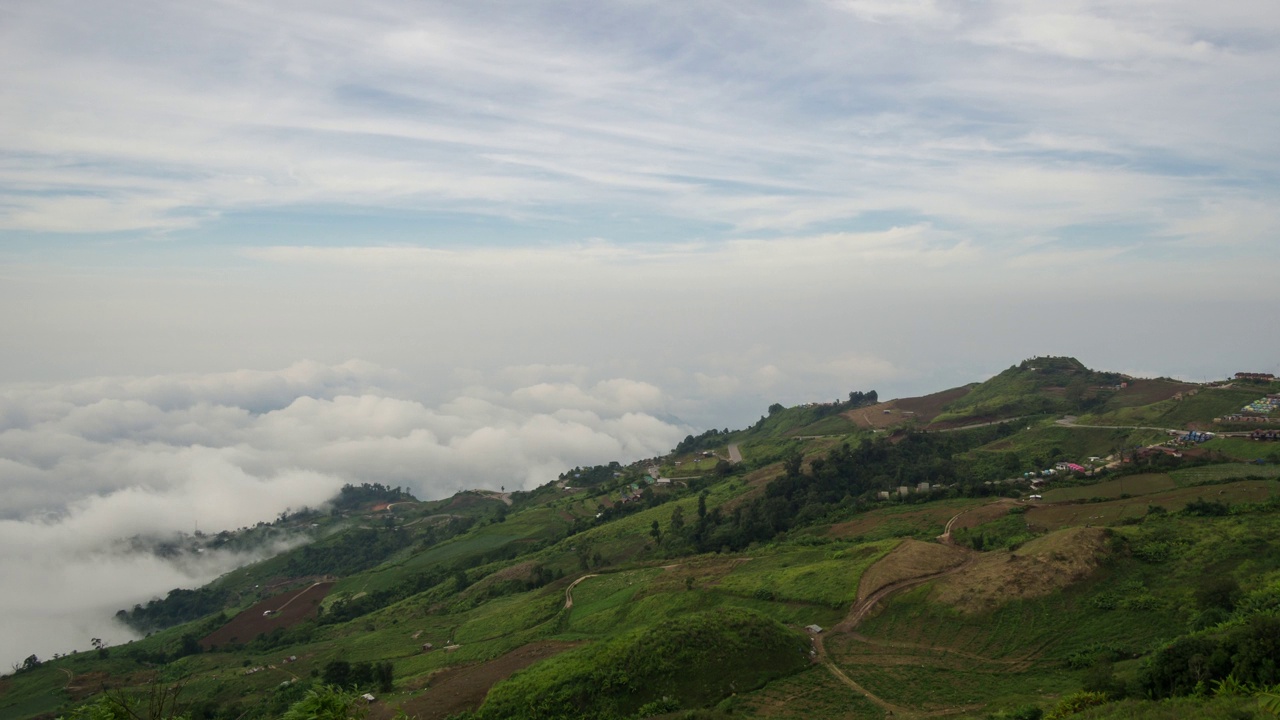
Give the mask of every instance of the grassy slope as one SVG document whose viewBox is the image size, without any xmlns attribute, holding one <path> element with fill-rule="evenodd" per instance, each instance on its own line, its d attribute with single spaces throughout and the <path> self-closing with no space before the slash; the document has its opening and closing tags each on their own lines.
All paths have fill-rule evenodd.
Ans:
<svg viewBox="0 0 1280 720">
<path fill-rule="evenodd" d="M 808 639 L 759 614 L 740 609 L 685 614 L 537 664 L 492 689 L 478 714 L 480 718 L 531 718 L 628 717 L 647 703 L 666 697 L 676 699 L 683 706 L 697 706 L 718 700 L 734 692 L 752 690 L 778 677 L 789 675 L 807 667 Z"/>
<path fill-rule="evenodd" d="M 25 718 L 65 707 L 81 694 L 64 689 L 68 675 L 127 678 L 159 669 L 163 678 L 188 677 L 188 698 L 244 709 L 281 702 L 288 690 L 279 684 L 295 676 L 305 679 L 332 659 L 393 662 L 398 686 L 391 703 L 416 694 L 440 670 L 493 659 L 533 642 L 547 640 L 586 642 L 581 658 L 643 637 L 667 619 L 752 614 L 752 623 L 832 626 L 842 618 L 866 569 L 906 535 L 930 539 L 952 514 L 983 501 L 965 498 L 861 513 L 832 530 L 811 528 L 742 554 L 664 559 L 656 555 L 648 529 L 655 520 L 666 533 L 674 507 L 695 518 L 697 495 L 676 487 L 681 498 L 563 538 L 574 518 L 592 519 L 598 510 L 600 490 L 538 492 L 521 497 L 503 522 L 488 522 L 499 501 L 469 495 L 395 510 L 396 522 L 422 533 L 430 516 L 459 514 L 482 518 L 473 531 L 424 551 L 402 551 L 382 565 L 343 580 L 338 589 L 346 596 L 393 587 L 414 574 L 473 561 L 480 556 L 510 550 L 522 553 L 513 560 L 497 559 L 466 571 L 473 586 L 458 594 L 452 580 L 351 622 L 317 628 L 304 643 L 191 656 L 156 669 L 126 658 L 127 650 L 166 651 L 200 622 L 173 628 L 113 651 L 106 661 L 84 652 L 0 683 L 0 720 Z M 842 639 L 829 648 L 846 669 L 877 694 L 909 707 L 938 709 L 980 702 L 994 708 L 1043 698 L 1078 688 L 1079 672 L 1063 670 L 1064 659 L 1106 639 L 1141 652 L 1185 625 L 1190 589 L 1206 568 L 1227 569 L 1246 587 L 1278 572 L 1275 518 L 1254 514 L 1215 519 L 1157 518 L 1115 529 L 1132 544 L 1176 541 L 1170 559 L 1151 565 L 1121 551 L 1098 574 L 1045 598 L 1017 600 L 984 615 L 962 615 L 931 600 L 929 586 L 894 597 L 863 629 L 872 642 Z M 1280 476 L 1280 467 L 1236 464 L 1195 468 L 1047 492 L 1046 500 L 1134 495 L 1130 500 L 1059 507 L 1079 514 L 1054 518 L 1053 525 L 1141 521 L 1150 503 L 1174 510 L 1199 495 L 1216 499 L 1265 497 L 1280 488 L 1274 481 L 1195 487 L 1251 475 Z M 794 717 L 803 704 L 810 717 L 878 717 L 875 707 L 824 675 L 820 668 L 776 679 L 748 653 L 741 674 L 761 689 L 742 693 L 724 706 L 770 717 Z M 815 420 L 811 408 L 778 411 L 759 427 L 736 435 L 751 462 L 797 447 L 809 456 L 856 434 L 805 442 L 787 439 L 796 434 L 839 434 L 845 422 L 836 416 Z M 1102 454 L 1103 445 L 1142 442 L 1132 432 L 1038 426 L 975 452 Z M 538 590 L 490 593 L 500 575 L 537 564 L 566 575 Z M 252 588 L 277 578 L 287 556 L 236 571 L 219 581 L 242 592 L 239 607 L 253 602 Z M 757 491 L 777 470 L 765 470 L 754 483 L 740 475 L 709 485 L 708 506 L 715 508 Z M 982 413 L 1025 389 L 1018 377 L 982 395 L 982 385 L 963 397 L 962 413 Z M 1094 597 L 1151 597 L 1159 601 L 1145 612 L 1097 610 Z M 568 582 L 581 575 L 584 550 L 605 558 L 596 576 L 577 585 L 573 610 L 563 608 Z M 1150 419 L 1172 417 L 1165 401 L 1127 408 L 1112 398 L 1109 412 Z M 322 533 L 369 523 L 357 517 L 324 519 Z M 686 698 L 686 704 L 716 702 L 724 688 Z M 423 641 L 440 647 L 450 640 L 460 646 L 452 652 L 421 652 Z M 1188 417 L 1207 410 L 1200 401 L 1172 408 Z M 1041 379 L 1031 403 L 1056 396 Z M 532 667 L 553 685 L 564 673 Z M 241 676 L 242 667 L 272 665 L 278 668 Z M 298 664 L 277 666 L 285 655 L 298 655 Z M 1168 387 L 1144 389 L 1151 398 L 1170 391 Z M 887 647 L 885 641 L 915 643 L 914 647 Z M 645 698 L 635 694 L 622 711 Z"/>
<path fill-rule="evenodd" d="M 1193 396 L 1178 400 L 1165 400 L 1153 404 L 1118 408 L 1081 416 L 1077 423 L 1094 425 L 1133 425 L 1176 428 L 1187 428 L 1194 425 L 1203 429 L 1212 429 L 1213 418 L 1240 411 L 1242 406 L 1260 397 L 1258 390 L 1250 388 L 1223 388 L 1219 389 L 1206 389 Z"/>
<path fill-rule="evenodd" d="M 1072 358 L 1036 358 L 1011 367 L 976 387 L 969 393 L 947 405 L 945 411 L 935 419 L 935 423 L 957 424 L 968 421 L 1050 413 L 1071 410 L 1083 398 L 1097 392 L 1097 386 L 1112 382 L 1111 376 L 1090 370 Z"/>
</svg>

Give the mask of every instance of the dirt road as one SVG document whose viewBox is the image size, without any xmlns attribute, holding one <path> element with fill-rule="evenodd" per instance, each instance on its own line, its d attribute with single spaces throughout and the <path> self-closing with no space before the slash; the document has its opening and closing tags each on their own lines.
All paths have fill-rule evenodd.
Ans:
<svg viewBox="0 0 1280 720">
<path fill-rule="evenodd" d="M 848 634 L 863 642 L 881 643 L 856 633 L 857 627 L 876 605 L 891 595 L 949 575 L 961 572 L 970 567 L 980 554 L 957 545 L 951 540 L 951 531 L 958 519 L 966 513 L 986 506 L 962 510 L 947 521 L 943 535 L 938 538 L 943 543 L 965 551 L 965 557 L 956 565 L 940 571 L 927 573 L 897 581 L 882 588 L 853 604 L 846 618 L 829 631 L 825 635 Z M 827 656 L 823 632 L 812 636 L 818 659 L 835 678 L 884 710 L 886 714 L 901 718 L 920 718 L 947 715 L 978 709 L 981 705 L 966 706 L 929 711 L 921 711 L 897 705 L 875 695 L 850 677 Z M 1019 666 L 1009 662 L 1011 670 Z M 970 659 L 981 659 L 971 655 Z"/>
<path fill-rule="evenodd" d="M 578 578 L 569 585 L 565 592 L 565 602 L 564 609 L 571 609 L 573 606 L 573 602 L 572 591 L 576 585 L 589 578 L 595 577 L 599 574 L 589 574 Z"/>
</svg>

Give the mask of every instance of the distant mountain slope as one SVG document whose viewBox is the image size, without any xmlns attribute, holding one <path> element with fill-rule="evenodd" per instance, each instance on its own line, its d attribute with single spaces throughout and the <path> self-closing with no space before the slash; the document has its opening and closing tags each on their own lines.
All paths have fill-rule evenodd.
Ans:
<svg viewBox="0 0 1280 720">
<path fill-rule="evenodd" d="M 1253 717 L 1257 689 L 1280 682 L 1273 665 L 1239 659 L 1274 657 L 1280 583 L 1280 443 L 1224 436 L 1207 443 L 1128 425 L 1179 427 L 1278 389 L 1260 384 L 1227 389 L 1093 371 L 1073 358 L 1034 358 L 980 383 L 880 404 L 874 392 L 789 408 L 776 404 L 750 429 L 707 431 L 657 459 L 567 469 L 558 480 L 528 492 L 467 491 L 438 501 L 417 502 L 396 488 L 350 487 L 333 506 L 284 518 L 267 529 L 311 542 L 136 610 L 150 636 L 53 659 L 32 657 L 0 681 L 0 720 L 54 720 L 97 702 L 83 717 L 113 717 L 111 699 L 132 697 L 134 716 L 176 720 L 145 705 L 163 687 L 181 690 L 176 709 L 193 720 L 276 720 L 326 683 L 339 685 L 371 720 L 391 720 L 399 710 L 421 720 L 527 717 L 877 718 L 894 716 L 1038 717 L 1084 688 L 1104 707 L 1081 717 Z M 1068 466 L 1096 455 L 1088 473 Z"/>
<path fill-rule="evenodd" d="M 935 424 L 955 425 L 986 420 L 1060 412 L 1075 412 L 1104 403 L 1118 385 L 1127 381 L 1127 377 L 1118 373 L 1092 371 L 1073 357 L 1039 357 L 1023 361 L 975 387 L 968 393 L 947 404 L 942 412 L 934 420 Z"/>
</svg>

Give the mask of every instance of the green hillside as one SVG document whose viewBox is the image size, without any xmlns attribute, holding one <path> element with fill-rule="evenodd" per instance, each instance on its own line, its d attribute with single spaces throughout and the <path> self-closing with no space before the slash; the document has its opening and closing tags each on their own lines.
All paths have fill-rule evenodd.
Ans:
<svg viewBox="0 0 1280 720">
<path fill-rule="evenodd" d="M 1128 379 L 1118 373 L 1093 372 L 1073 357 L 1039 357 L 1023 361 L 975 387 L 971 392 L 948 404 L 934 422 L 947 423 L 1068 412 L 1105 403 L 1114 392 L 1111 388 Z"/>
<path fill-rule="evenodd" d="M 735 609 L 690 613 L 552 659 L 524 671 L 494 687 L 475 717 L 482 719 L 522 718 L 556 720 L 584 717 L 609 718 L 644 717 L 689 706 L 701 706 L 736 692 L 752 691 L 777 678 L 798 672 L 808 665 L 809 642 L 802 635 L 749 610 Z"/>
<path fill-rule="evenodd" d="M 775 406 L 750 429 L 707 431 L 656 461 L 567 469 L 558 482 L 525 493 L 468 492 L 424 503 L 382 486 L 348 487 L 330 508 L 291 515 L 248 531 L 187 539 L 189 545 L 266 543 L 301 536 L 307 544 L 228 574 L 206 588 L 176 591 L 119 616 L 146 635 L 127 644 L 26 661 L 0 681 L 0 720 L 67 717 L 214 720 L 301 717 L 525 718 L 760 717 L 771 718 L 996 717 L 1097 717 L 1268 717 L 1259 700 L 1276 691 L 1280 601 L 1280 463 L 1279 444 L 1228 436 L 1174 453 L 1137 450 L 1169 441 L 1167 433 L 1128 426 L 1172 427 L 1257 394 L 1257 388 L 1208 388 L 1094 372 L 1071 358 L 1036 358 L 947 397 L 946 418 L 931 429 L 876 411 L 877 428 L 854 426 L 847 413 L 880 406 L 871 392 L 826 405 Z M 1105 457 L 1088 476 L 1062 472 L 1035 489 L 1022 474 L 1050 463 Z M 656 462 L 668 482 L 658 483 L 648 470 Z M 1081 414 L 1076 424 L 1057 422 L 1066 412 Z M 986 424 L 990 419 L 1023 416 L 1018 422 Z M 743 461 L 729 462 L 731 444 Z"/>
<path fill-rule="evenodd" d="M 1188 428 L 1193 426 L 1211 430 L 1214 418 L 1239 412 L 1243 406 L 1261 397 L 1259 389 L 1230 387 L 1226 388 L 1208 388 L 1191 396 L 1180 399 L 1170 399 L 1150 404 L 1111 409 L 1082 416 L 1079 421 L 1084 424 L 1103 425 L 1142 425 L 1172 428 Z"/>
</svg>

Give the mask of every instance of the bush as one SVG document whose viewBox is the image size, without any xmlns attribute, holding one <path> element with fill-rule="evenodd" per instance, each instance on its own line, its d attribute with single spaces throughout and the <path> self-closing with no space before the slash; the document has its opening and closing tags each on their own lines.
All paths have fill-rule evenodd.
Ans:
<svg viewBox="0 0 1280 720">
<path fill-rule="evenodd" d="M 1045 720 L 1057 720 L 1071 716 L 1089 708 L 1104 704 L 1108 701 L 1106 695 L 1099 692 L 1081 691 L 1065 697 L 1045 715 Z"/>
</svg>

